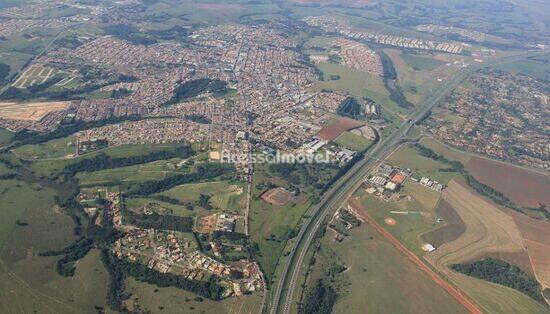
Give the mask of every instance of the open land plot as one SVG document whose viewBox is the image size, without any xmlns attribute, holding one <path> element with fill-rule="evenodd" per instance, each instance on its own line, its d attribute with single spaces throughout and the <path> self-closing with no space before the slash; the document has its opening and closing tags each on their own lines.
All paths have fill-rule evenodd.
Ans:
<svg viewBox="0 0 550 314">
<path fill-rule="evenodd" d="M 251 15 L 275 13 L 279 11 L 276 5 L 269 3 L 247 4 L 246 2 L 236 3 L 226 3 L 215 1 L 204 3 L 197 3 L 187 0 L 174 5 L 174 4 L 157 3 L 148 7 L 147 13 L 152 14 L 166 14 L 173 17 L 178 17 L 185 16 L 189 23 L 193 24 L 208 25 L 224 23 L 238 22 L 241 17 Z"/>
<path fill-rule="evenodd" d="M 545 311 L 544 307 L 518 291 L 453 272 L 448 268 L 452 264 L 468 262 L 497 252 L 518 253 L 525 253 L 520 232 L 510 216 L 457 182 L 452 181 L 444 192 L 443 197 L 448 204 L 454 208 L 466 226 L 466 231 L 454 241 L 444 244 L 436 250 L 425 255 L 426 260 L 436 269 L 455 284 L 467 295 L 476 301 L 482 310 L 489 312 L 513 313 L 518 312 L 540 313 Z"/>
<path fill-rule="evenodd" d="M 467 153 L 458 150 L 450 147 L 440 142 L 433 138 L 429 137 L 424 137 L 420 140 L 420 144 L 431 149 L 444 157 L 449 160 L 455 160 L 467 165 L 467 164 L 471 158 L 471 155 Z"/>
<path fill-rule="evenodd" d="M 438 78 L 443 79 L 457 69 L 444 64 L 453 60 L 457 60 L 457 56 L 451 57 L 447 56 L 443 57 L 439 54 L 432 55 L 428 54 L 414 55 L 405 53 L 395 49 L 386 49 L 384 50 L 392 61 L 397 75 L 397 80 L 398 84 L 402 89 L 408 100 L 415 104 L 418 103 L 439 85 Z"/>
<path fill-rule="evenodd" d="M 17 156 L 23 159 L 30 159 L 35 160 L 40 159 L 59 158 L 70 157 L 74 156 L 75 150 L 76 136 L 63 137 L 65 138 L 56 139 L 43 143 L 32 145 L 25 145 L 15 149 Z"/>
<path fill-rule="evenodd" d="M 0 129 L 0 145 L 8 145 L 11 140 L 14 134 L 14 133 L 9 131 L 5 129 Z"/>
<path fill-rule="evenodd" d="M 211 196 L 210 203 L 213 207 L 224 210 L 243 212 L 246 206 L 246 202 L 243 183 L 239 182 L 218 181 L 216 182 L 206 182 L 180 185 L 159 194 L 166 196 L 185 202 L 198 202 L 201 194 L 207 195 Z"/>
<path fill-rule="evenodd" d="M 169 214 L 172 215 L 185 217 L 189 216 L 193 216 L 200 213 L 200 210 L 192 210 L 186 209 L 184 205 L 173 204 L 161 201 L 156 199 L 150 198 L 129 198 L 125 200 L 125 207 L 134 210 L 139 208 L 146 207 L 154 209 L 160 209 L 157 211 L 161 211 L 165 214 Z"/>
<path fill-rule="evenodd" d="M 310 280 L 310 286 L 316 284 L 316 278 L 320 277 L 336 260 L 348 269 L 339 276 L 345 276 L 345 281 L 337 291 L 340 295 L 333 309 L 334 313 L 396 313 L 400 312 L 415 313 L 443 312 L 450 313 L 466 313 L 465 309 L 442 289 L 435 284 L 427 275 L 420 271 L 386 240 L 368 224 L 364 224 L 351 230 L 348 237 L 341 242 L 335 242 L 333 232 L 328 231 L 322 241 L 321 248 L 317 253 L 316 260 Z"/>
<path fill-rule="evenodd" d="M 267 281 L 271 280 L 282 254 L 288 239 L 290 239 L 298 224 L 301 218 L 311 205 L 310 195 L 299 195 L 295 202 L 289 203 L 283 206 L 276 206 L 264 201 L 259 197 L 266 191 L 260 186 L 268 181 L 280 186 L 284 186 L 289 183 L 277 176 L 272 176 L 270 172 L 261 165 L 257 165 L 254 173 L 251 206 L 249 217 L 249 231 L 252 242 L 258 245 L 259 251 L 258 261 L 261 266 Z"/>
<path fill-rule="evenodd" d="M 416 71 L 423 70 L 430 71 L 435 69 L 444 64 L 445 63 L 429 56 L 418 55 L 406 53 L 402 53 L 401 56 L 407 63 L 408 65 Z"/>
<path fill-rule="evenodd" d="M 537 208 L 542 205 L 550 207 L 550 178 L 548 175 L 518 167 L 513 165 L 479 157 L 472 157 L 467 165 L 467 169 L 478 181 L 489 186 L 502 193 L 516 204 L 520 206 L 532 208 Z"/>
<path fill-rule="evenodd" d="M 102 152 L 113 158 L 120 158 L 145 155 L 156 151 L 169 150 L 173 150 L 177 149 L 177 145 L 159 144 L 137 144 L 133 145 L 128 145 L 114 146 L 99 150 L 87 153 L 76 158 L 66 159 L 46 159 L 33 161 L 30 168 L 36 173 L 43 176 L 50 176 L 55 174 L 62 170 L 66 166 L 86 158 L 91 158 Z M 169 168 L 162 170 L 170 171 L 174 169 L 168 164 L 171 164 L 171 159 L 169 160 L 164 160 L 164 164 Z M 31 150 L 39 150 L 41 146 L 33 144 L 34 148 L 28 148 Z M 105 183 L 107 180 L 104 178 L 98 178 L 96 181 Z M 107 169 L 115 171 L 122 168 Z M 153 163 L 163 163 L 163 161 L 157 161 Z M 51 148 L 51 145 L 45 146 Z"/>
<path fill-rule="evenodd" d="M 513 212 L 512 216 L 518 227 L 523 237 L 525 246 L 526 246 L 535 275 L 540 284 L 545 288 L 550 288 L 550 223 L 546 221 L 537 220 L 515 212 Z"/>
<path fill-rule="evenodd" d="M 415 177 L 420 177 L 424 176 L 437 181 L 443 184 L 447 184 L 453 178 L 460 176 L 457 172 L 451 172 L 441 171 L 441 169 L 449 169 L 448 165 L 442 162 L 434 160 L 430 158 L 422 156 L 418 151 L 406 143 L 405 145 L 402 145 L 387 158 L 387 163 L 393 165 L 411 169 L 415 173 Z"/>
<path fill-rule="evenodd" d="M 261 294 L 257 293 L 250 295 L 230 298 L 220 301 L 214 301 L 202 298 L 198 298 L 196 294 L 180 289 L 172 287 L 161 287 L 138 281 L 130 277 L 126 282 L 126 291 L 132 294 L 132 297 L 125 302 L 129 310 L 153 313 L 179 313 L 183 312 L 190 313 L 223 313 L 232 314 L 247 313 L 259 313 L 261 302 Z"/>
<path fill-rule="evenodd" d="M 346 131 L 347 131 L 361 126 L 365 124 L 359 121 L 347 118 L 342 118 L 335 122 L 322 128 L 318 133 L 318 137 L 324 140 L 331 141 L 336 139 L 340 136 Z"/>
<path fill-rule="evenodd" d="M 439 228 L 423 234 L 422 237 L 426 242 L 432 244 L 436 249 L 445 243 L 451 242 L 455 240 L 466 231 L 466 226 L 460 217 L 452 207 L 450 204 L 443 200 L 439 204 L 436 210 L 436 214 L 438 218 L 442 219 L 444 225 Z"/>
<path fill-rule="evenodd" d="M 388 226 L 388 231 L 395 235 L 402 243 L 417 255 L 423 254 L 422 245 L 424 244 L 421 235 L 434 229 L 439 226 L 435 222 L 435 208 L 439 197 L 438 193 L 413 182 L 407 182 L 404 189 L 403 193 L 412 196 L 411 200 L 404 199 L 396 201 L 385 202 L 377 197 L 368 194 L 364 194 L 358 201 L 362 208 L 367 212 L 380 224 Z"/>
<path fill-rule="evenodd" d="M 54 76 L 58 72 L 53 68 L 49 67 L 39 64 L 33 64 L 26 69 L 18 78 L 13 84 L 12 86 L 21 89 L 30 87 L 34 85 L 38 85 L 44 83 Z"/>
<path fill-rule="evenodd" d="M 367 148 L 372 142 L 372 141 L 360 135 L 358 135 L 348 131 L 342 133 L 339 137 L 335 139 L 335 143 L 347 149 L 355 151 L 361 151 Z"/>
<path fill-rule="evenodd" d="M 516 166 L 512 164 L 470 154 L 450 147 L 432 138 L 425 137 L 421 140 L 421 144 L 450 160 L 455 160 L 461 162 L 469 173 L 477 180 L 501 193 L 517 205 L 529 208 L 537 208 L 541 205 L 550 206 L 550 196 L 547 191 L 550 190 L 550 178 L 543 173 Z"/>
<path fill-rule="evenodd" d="M 550 82 L 550 73 L 548 69 L 547 60 L 545 64 L 545 62 L 541 60 L 533 59 L 523 60 L 515 61 L 510 63 L 506 63 L 498 65 L 498 68 L 507 71 L 519 73 L 527 75 L 543 81 Z"/>
<path fill-rule="evenodd" d="M 145 165 L 138 165 L 102 170 L 91 172 L 81 172 L 76 175 L 82 185 L 97 185 L 108 184 L 116 181 L 123 182 L 145 181 L 160 180 L 179 172 L 172 170 L 149 170 Z"/>
<path fill-rule="evenodd" d="M 316 65 L 323 74 L 325 81 L 321 81 L 316 84 L 316 89 L 321 90 L 323 89 L 346 92 L 356 97 L 363 97 L 365 96 L 384 106 L 387 106 L 390 110 L 399 111 L 400 107 L 389 99 L 389 93 L 385 88 L 381 77 L 376 75 L 371 74 L 357 70 L 348 68 L 338 64 L 327 63 L 323 62 Z M 330 80 L 330 76 L 338 76 L 341 78 L 337 80 Z"/>
<path fill-rule="evenodd" d="M 268 190 L 261 195 L 261 198 L 265 201 L 273 205 L 279 206 L 283 206 L 290 202 L 294 199 L 294 195 L 285 189 L 280 187 L 276 188 L 275 188 Z"/>
<path fill-rule="evenodd" d="M 95 305 L 105 307 L 107 283 L 107 274 L 102 265 L 97 251 L 92 251 L 76 265 L 76 272 L 74 278 L 62 277 L 56 273 L 55 268 L 58 257 L 42 257 L 37 254 L 42 251 L 61 249 L 74 241 L 73 224 L 71 218 L 54 208 L 54 192 L 48 189 L 14 180 L 1 180 L 0 188 L 4 191 L 0 197 L 1 208 L 0 213 L 0 280 L 0 311 L 4 313 L 25 313 L 34 311 L 44 313 L 96 313 Z M 17 220 L 28 225 L 16 225 Z"/>
<path fill-rule="evenodd" d="M 47 102 L 25 103 L 0 103 L 0 118 L 19 120 L 32 121 L 39 121 L 50 112 L 66 110 L 71 102 L 61 101 L 58 102 Z"/>
<path fill-rule="evenodd" d="M 443 289 L 458 302 L 463 305 L 466 310 L 471 313 L 482 313 L 472 300 L 464 296 L 462 292 L 452 285 L 451 285 L 429 267 L 414 253 L 406 247 L 390 232 L 367 213 L 361 206 L 357 206 L 353 201 L 349 201 L 348 206 L 352 208 L 364 221 L 370 225 L 382 236 L 394 246 L 396 250 L 397 250 L 411 262 L 414 264 L 436 284 Z"/>
</svg>

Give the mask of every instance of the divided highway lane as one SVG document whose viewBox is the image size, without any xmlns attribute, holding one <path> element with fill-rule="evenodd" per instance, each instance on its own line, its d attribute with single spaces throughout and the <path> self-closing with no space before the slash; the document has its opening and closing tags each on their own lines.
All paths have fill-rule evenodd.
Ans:
<svg viewBox="0 0 550 314">
<path fill-rule="evenodd" d="M 416 123 L 422 120 L 439 101 L 447 95 L 469 75 L 482 68 L 491 65 L 523 59 L 528 56 L 538 53 L 529 53 L 496 59 L 486 63 L 479 63 L 473 64 L 449 76 L 445 82 L 419 104 L 409 116 L 408 120 L 403 122 L 396 131 L 384 139 L 370 151 L 368 155 L 354 166 L 327 191 L 320 203 L 316 205 L 311 216 L 306 221 L 296 238 L 296 242 L 287 259 L 272 301 L 271 314 L 282 313 L 287 314 L 290 310 L 294 290 L 304 258 L 311 243 L 324 218 L 331 212 L 335 211 L 360 185 L 363 179 L 369 172 L 376 162 L 385 158 L 400 141 L 404 138 L 411 127 Z"/>
</svg>

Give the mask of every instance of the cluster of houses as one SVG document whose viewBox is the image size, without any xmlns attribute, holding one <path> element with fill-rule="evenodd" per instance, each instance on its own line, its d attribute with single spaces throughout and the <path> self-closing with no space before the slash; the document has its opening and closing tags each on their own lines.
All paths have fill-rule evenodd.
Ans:
<svg viewBox="0 0 550 314">
<path fill-rule="evenodd" d="M 355 30 L 345 22 L 329 16 L 311 16 L 305 18 L 304 21 L 310 25 L 314 26 L 318 26 L 329 32 L 336 32 L 341 34 L 350 39 L 355 39 L 364 40 L 380 44 L 404 48 L 438 51 L 456 54 L 462 53 L 463 45 L 447 42 L 438 42 L 430 40 L 417 38 L 411 38 L 397 35 L 389 34 L 360 31 Z"/>
</svg>

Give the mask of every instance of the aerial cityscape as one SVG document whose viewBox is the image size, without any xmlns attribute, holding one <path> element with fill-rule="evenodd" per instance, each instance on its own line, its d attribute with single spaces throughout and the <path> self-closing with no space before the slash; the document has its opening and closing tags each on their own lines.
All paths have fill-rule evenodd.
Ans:
<svg viewBox="0 0 550 314">
<path fill-rule="evenodd" d="M 543 0 L 6 0 L 0 1 L 0 313 L 327 313 L 550 313 L 550 2 Z"/>
</svg>

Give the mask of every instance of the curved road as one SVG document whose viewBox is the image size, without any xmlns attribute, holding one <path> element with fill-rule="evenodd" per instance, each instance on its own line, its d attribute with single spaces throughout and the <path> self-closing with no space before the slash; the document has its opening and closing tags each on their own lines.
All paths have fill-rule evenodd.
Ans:
<svg viewBox="0 0 550 314">
<path fill-rule="evenodd" d="M 373 166 L 378 161 L 386 157 L 399 142 L 404 138 L 411 127 L 418 122 L 436 105 L 470 74 L 484 67 L 504 62 L 509 62 L 519 60 L 536 53 L 531 52 L 497 59 L 483 63 L 475 63 L 449 76 L 445 82 L 416 106 L 409 116 L 409 120 L 403 122 L 399 128 L 373 148 L 366 157 L 353 167 L 328 190 L 319 204 L 313 209 L 313 213 L 304 224 L 296 238 L 295 244 L 287 259 L 277 287 L 275 293 L 270 311 L 271 314 L 282 313 L 287 314 L 290 310 L 294 290 L 303 261 L 316 233 L 325 217 L 331 212 L 335 211 L 360 185 Z"/>
</svg>

